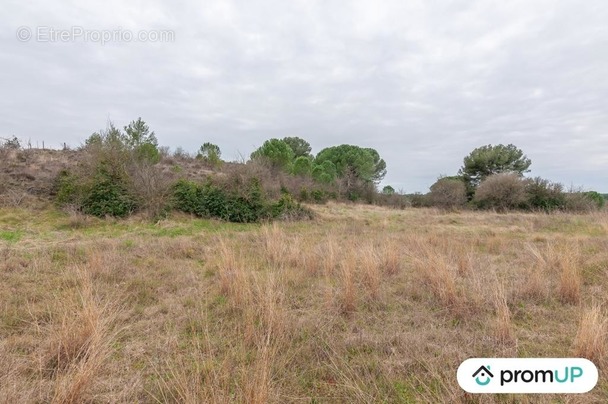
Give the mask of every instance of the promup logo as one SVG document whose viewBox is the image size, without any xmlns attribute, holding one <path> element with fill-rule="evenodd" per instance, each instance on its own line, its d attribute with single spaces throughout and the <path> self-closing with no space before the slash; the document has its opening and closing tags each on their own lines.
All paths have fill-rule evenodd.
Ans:
<svg viewBox="0 0 608 404">
<path fill-rule="evenodd" d="M 596 385 L 598 378 L 597 369 L 593 363 L 588 360 L 579 358 L 552 358 L 548 359 L 538 358 L 478 358 L 465 360 L 460 366 L 457 373 L 459 385 L 466 391 L 472 393 L 584 393 L 590 391 Z"/>
<path fill-rule="evenodd" d="M 490 383 L 491 379 L 495 376 L 491 373 L 490 369 L 490 365 L 486 365 L 488 366 L 481 366 L 475 372 L 472 376 L 475 378 L 475 382 L 479 385 L 484 386 Z M 479 380 L 481 377 L 484 381 Z"/>
</svg>

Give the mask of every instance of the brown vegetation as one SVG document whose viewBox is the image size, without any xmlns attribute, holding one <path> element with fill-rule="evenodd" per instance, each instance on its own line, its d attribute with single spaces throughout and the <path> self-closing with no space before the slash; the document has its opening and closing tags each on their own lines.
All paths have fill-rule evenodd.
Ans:
<svg viewBox="0 0 608 404">
<path fill-rule="evenodd" d="M 454 372 L 465 358 L 492 356 L 550 357 L 582 356 L 591 359 L 605 372 L 608 244 L 605 212 L 591 215 L 455 212 L 420 209 L 391 210 L 378 207 L 329 203 L 315 208 L 315 221 L 266 224 L 234 224 L 177 214 L 153 224 L 139 216 L 120 221 L 84 217 L 48 210 L 0 209 L 0 362 L 0 402 L 248 402 L 471 402 L 471 398 L 457 386 Z M 522 396 L 484 396 L 483 402 L 568 401 L 566 396 L 548 395 L 531 398 Z M 577 397 L 577 402 L 607 402 L 606 379 L 602 377 L 594 391 Z"/>
</svg>

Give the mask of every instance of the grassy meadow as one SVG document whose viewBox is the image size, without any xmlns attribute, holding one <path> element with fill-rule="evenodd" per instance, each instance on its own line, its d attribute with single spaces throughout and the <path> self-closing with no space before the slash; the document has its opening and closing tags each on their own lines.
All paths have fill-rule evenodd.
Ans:
<svg viewBox="0 0 608 404">
<path fill-rule="evenodd" d="M 608 402 L 607 354 L 608 246 L 608 213 L 572 214 L 447 212 L 431 209 L 394 210 L 370 206 L 331 203 L 313 207 L 315 220 L 266 224 L 234 224 L 176 214 L 155 224 L 135 216 L 126 220 L 99 219 L 55 211 L 0 208 L 0 403 L 37 402 L 309 403 L 360 402 L 414 403 L 419 402 L 492 403 L 540 402 L 589 403 Z M 456 381 L 456 368 L 468 357 L 519 357 L 585 357 L 594 360 L 600 371 L 600 381 L 592 392 L 582 395 L 470 395 L 461 390 Z"/>
</svg>

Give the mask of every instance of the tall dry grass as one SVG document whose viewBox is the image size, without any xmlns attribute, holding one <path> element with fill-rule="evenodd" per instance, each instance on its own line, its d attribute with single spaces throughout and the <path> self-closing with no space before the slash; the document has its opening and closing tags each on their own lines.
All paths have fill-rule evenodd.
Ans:
<svg viewBox="0 0 608 404">
<path fill-rule="evenodd" d="M 573 344 L 574 356 L 586 358 L 590 360 L 599 366 L 605 366 L 607 360 L 606 355 L 607 353 L 608 330 L 608 318 L 605 313 L 599 305 L 597 304 L 583 310 L 577 334 Z"/>
<path fill-rule="evenodd" d="M 321 262 L 321 266 L 323 273 L 325 277 L 331 277 L 335 271 L 338 266 L 339 254 L 340 248 L 336 236 L 335 232 L 327 232 L 323 245 L 322 252 L 318 257 Z"/>
<path fill-rule="evenodd" d="M 356 285 L 356 267 L 357 263 L 355 257 L 352 255 L 343 259 L 340 264 L 338 277 L 339 279 L 339 293 L 338 297 L 339 301 L 339 306 L 342 313 L 349 314 L 356 310 L 358 293 Z"/>
<path fill-rule="evenodd" d="M 408 252 L 413 263 L 415 272 L 421 277 L 423 284 L 427 286 L 434 297 L 441 305 L 450 310 L 458 313 L 466 303 L 464 295 L 459 290 L 457 283 L 457 269 L 450 261 L 448 257 L 440 250 L 441 243 L 433 242 L 433 240 L 426 240 L 416 237 L 409 239 L 410 250 Z"/>
<path fill-rule="evenodd" d="M 220 292 L 228 297 L 234 307 L 241 308 L 245 307 L 251 299 L 251 290 L 249 286 L 249 279 L 247 268 L 247 264 L 241 255 L 237 251 L 235 247 L 228 241 L 220 237 L 217 242 L 218 247 L 217 256 L 217 266 L 220 288 Z"/>
<path fill-rule="evenodd" d="M 382 246 L 380 250 L 380 264 L 382 268 L 384 273 L 390 276 L 396 275 L 400 273 L 402 269 L 401 247 L 397 241 L 393 238 L 386 237 L 382 242 Z"/>
<path fill-rule="evenodd" d="M 558 292 L 559 297 L 562 302 L 570 304 L 578 304 L 581 300 L 582 293 L 581 289 L 583 280 L 582 280 L 580 260 L 580 250 L 578 244 L 569 244 L 560 250 L 559 266 L 560 270 Z"/>
<path fill-rule="evenodd" d="M 579 304 L 582 298 L 582 290 L 583 282 L 581 266 L 582 264 L 582 258 L 578 241 L 572 242 L 546 242 L 542 248 L 529 244 L 526 245 L 526 249 L 532 256 L 534 260 L 534 266 L 528 274 L 528 284 L 524 286 L 524 291 L 526 295 L 542 300 L 545 295 L 549 279 L 555 275 L 557 279 L 556 294 L 558 299 L 563 303 L 568 304 Z"/>
<path fill-rule="evenodd" d="M 286 256 L 287 248 L 289 244 L 286 239 L 286 235 L 276 223 L 269 225 L 264 225 L 260 230 L 260 237 L 262 241 L 265 255 L 267 260 L 270 265 L 274 265 L 281 268 L 281 267 L 285 266 L 287 258 Z"/>
<path fill-rule="evenodd" d="M 494 336 L 501 344 L 508 345 L 512 345 L 515 341 L 514 329 L 511 318 L 511 312 L 508 306 L 504 288 L 497 278 L 495 282 L 494 298 L 493 300 L 496 316 L 494 324 Z"/>
<path fill-rule="evenodd" d="M 116 306 L 111 303 L 102 303 L 96 294 L 87 266 L 78 266 L 74 268 L 79 288 L 77 297 L 61 303 L 58 320 L 50 325 L 44 332 L 48 335 L 46 346 L 42 349 L 39 360 L 42 372 L 50 376 L 54 381 L 52 403 L 78 403 L 86 400 L 89 392 L 96 380 L 98 374 L 111 355 L 111 345 L 116 336 L 116 332 L 112 330 L 117 314 Z"/>
<path fill-rule="evenodd" d="M 602 370 L 606 352 L 606 315 L 596 306 L 580 311 L 589 301 L 602 300 L 608 291 L 603 265 L 608 259 L 605 238 L 592 217 L 559 215 L 533 214 L 448 213 L 429 210 L 389 210 L 373 207 L 330 204 L 313 208 L 322 212 L 314 222 L 267 225 L 235 225 L 180 216 L 154 226 L 134 220 L 123 222 L 96 220 L 77 228 L 65 227 L 69 217 L 59 224 L 34 222 L 24 215 L 4 222 L 24 223 L 21 242 L 0 240 L 0 364 L 0 402 L 213 402 L 462 402 L 476 400 L 462 393 L 453 377 L 456 365 L 469 356 L 506 355 L 554 356 L 571 349 L 574 355 L 592 358 Z M 583 402 L 605 402 L 606 381 L 600 379 L 597 389 L 579 398 Z M 580 280 L 574 294 L 567 291 L 568 279 Z M 487 395 L 481 401 L 495 404 L 505 398 Z M 116 338 L 116 329 L 123 322 L 130 327 Z M 548 395 L 541 402 L 563 401 L 563 397 Z M 106 302 L 130 302 L 118 310 Z M 577 323 L 576 339 L 568 332 Z"/>
<path fill-rule="evenodd" d="M 383 276 L 380 259 L 373 245 L 367 245 L 361 247 L 359 251 L 359 267 L 362 273 L 362 281 L 372 301 L 375 301 L 379 299 L 381 291 L 381 284 Z"/>
</svg>

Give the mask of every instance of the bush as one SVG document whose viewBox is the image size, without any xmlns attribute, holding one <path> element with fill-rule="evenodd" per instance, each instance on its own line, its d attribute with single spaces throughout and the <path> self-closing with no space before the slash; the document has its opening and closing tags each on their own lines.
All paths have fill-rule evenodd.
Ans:
<svg viewBox="0 0 608 404">
<path fill-rule="evenodd" d="M 525 188 L 527 203 L 527 207 L 531 209 L 538 209 L 547 211 L 551 211 L 564 208 L 566 203 L 566 198 L 561 184 L 557 183 L 553 183 L 545 179 L 538 177 L 534 177 L 536 178 L 525 180 Z"/>
<path fill-rule="evenodd" d="M 599 209 L 603 208 L 605 204 L 605 200 L 602 194 L 597 193 L 599 192 L 593 191 L 589 191 L 584 193 L 585 197 L 592 201 L 596 203 L 598 209 Z"/>
<path fill-rule="evenodd" d="M 428 195 L 422 194 L 418 192 L 417 193 L 406 195 L 409 200 L 411 206 L 414 207 L 426 207 L 430 206 Z"/>
<path fill-rule="evenodd" d="M 402 195 L 398 193 L 389 193 L 382 192 L 376 196 L 375 203 L 380 206 L 385 206 L 397 209 L 404 209 L 407 207 L 411 206 L 411 202 L 410 198 L 406 195 Z"/>
<path fill-rule="evenodd" d="M 597 210 L 599 207 L 598 201 L 591 196 L 586 192 L 570 192 L 565 194 L 565 209 L 569 211 L 576 212 L 588 212 Z"/>
<path fill-rule="evenodd" d="M 290 220 L 311 219 L 313 216 L 312 211 L 302 206 L 294 200 L 290 194 L 284 193 L 278 201 L 271 205 L 270 211 L 272 218 L 275 218 L 285 220 Z"/>
<path fill-rule="evenodd" d="M 130 192 L 134 197 L 140 210 L 144 211 L 150 219 L 157 219 L 166 216 L 170 208 L 170 204 L 172 192 L 171 188 L 175 180 L 176 173 L 174 171 L 164 172 L 160 166 L 146 161 L 136 161 L 129 164 L 125 184 Z"/>
<path fill-rule="evenodd" d="M 173 207 L 178 210 L 188 213 L 195 214 L 202 216 L 199 212 L 200 201 L 202 197 L 201 194 L 201 188 L 193 182 L 181 179 L 173 187 Z"/>
<path fill-rule="evenodd" d="M 113 176 L 104 169 L 100 168 L 92 183 L 82 204 L 82 210 L 84 213 L 99 217 L 111 216 L 122 217 L 129 215 L 136 209 L 136 204 L 134 200 L 130 195 L 120 179 Z"/>
<path fill-rule="evenodd" d="M 224 217 L 218 216 L 226 221 L 246 223 L 249 222 L 255 222 L 268 217 L 268 204 L 258 178 L 253 178 L 249 180 L 244 192 L 239 188 L 231 192 L 226 193 L 226 209 Z"/>
<path fill-rule="evenodd" d="M 452 209 L 464 207 L 467 201 L 466 185 L 461 179 L 452 177 L 445 177 L 443 178 L 439 178 L 430 188 L 430 192 L 428 195 L 428 201 L 431 206 L 435 206 L 444 209 Z"/>
<path fill-rule="evenodd" d="M 15 150 L 20 150 L 21 148 L 21 144 L 18 138 L 14 136 L 12 138 L 3 140 L 0 144 L 0 148 Z"/>
<path fill-rule="evenodd" d="M 155 218 L 167 212 L 173 174 L 165 174 L 156 164 L 161 159 L 154 132 L 139 118 L 125 127 L 123 132 L 110 123 L 107 129 L 93 134 L 86 140 L 81 152 L 83 157 L 69 172 L 65 171 L 58 176 L 56 183 L 56 202 L 60 205 L 69 205 L 73 209 L 97 216 L 126 216 L 138 208 L 145 211 L 150 217 Z"/>
<path fill-rule="evenodd" d="M 473 201 L 476 206 L 485 209 L 495 209 L 502 211 L 524 207 L 527 200 L 525 189 L 525 184 L 522 178 L 516 174 L 507 174 L 503 173 L 489 176 L 481 182 L 475 193 Z"/>
<path fill-rule="evenodd" d="M 298 195 L 298 200 L 302 202 L 307 202 L 310 198 L 310 194 L 307 187 L 302 187 Z"/>
<path fill-rule="evenodd" d="M 311 198 L 314 203 L 321 204 L 325 204 L 329 200 L 329 196 L 328 193 L 321 189 L 313 189 L 310 193 Z"/>
<path fill-rule="evenodd" d="M 235 188 L 231 190 L 213 183 L 210 179 L 204 184 L 198 184 L 190 181 L 180 180 L 174 185 L 173 192 L 175 209 L 194 214 L 201 217 L 216 218 L 232 222 L 246 223 L 259 221 L 272 216 L 271 205 L 267 203 L 262 189 L 258 180 L 252 179 L 245 189 Z"/>
<path fill-rule="evenodd" d="M 78 182 L 78 178 L 72 173 L 66 170 L 59 171 L 59 174 L 55 181 L 55 185 L 53 191 L 56 202 L 60 205 L 75 205 L 79 207 L 81 206 L 80 195 L 81 197 L 81 188 Z"/>
<path fill-rule="evenodd" d="M 137 209 L 137 201 L 128 190 L 123 179 L 110 171 L 103 165 L 99 165 L 92 178 L 83 178 L 65 170 L 60 173 L 56 181 L 55 190 L 55 200 L 60 206 L 69 207 L 87 214 L 99 217 L 113 216 L 118 217 L 125 217 Z"/>
</svg>

